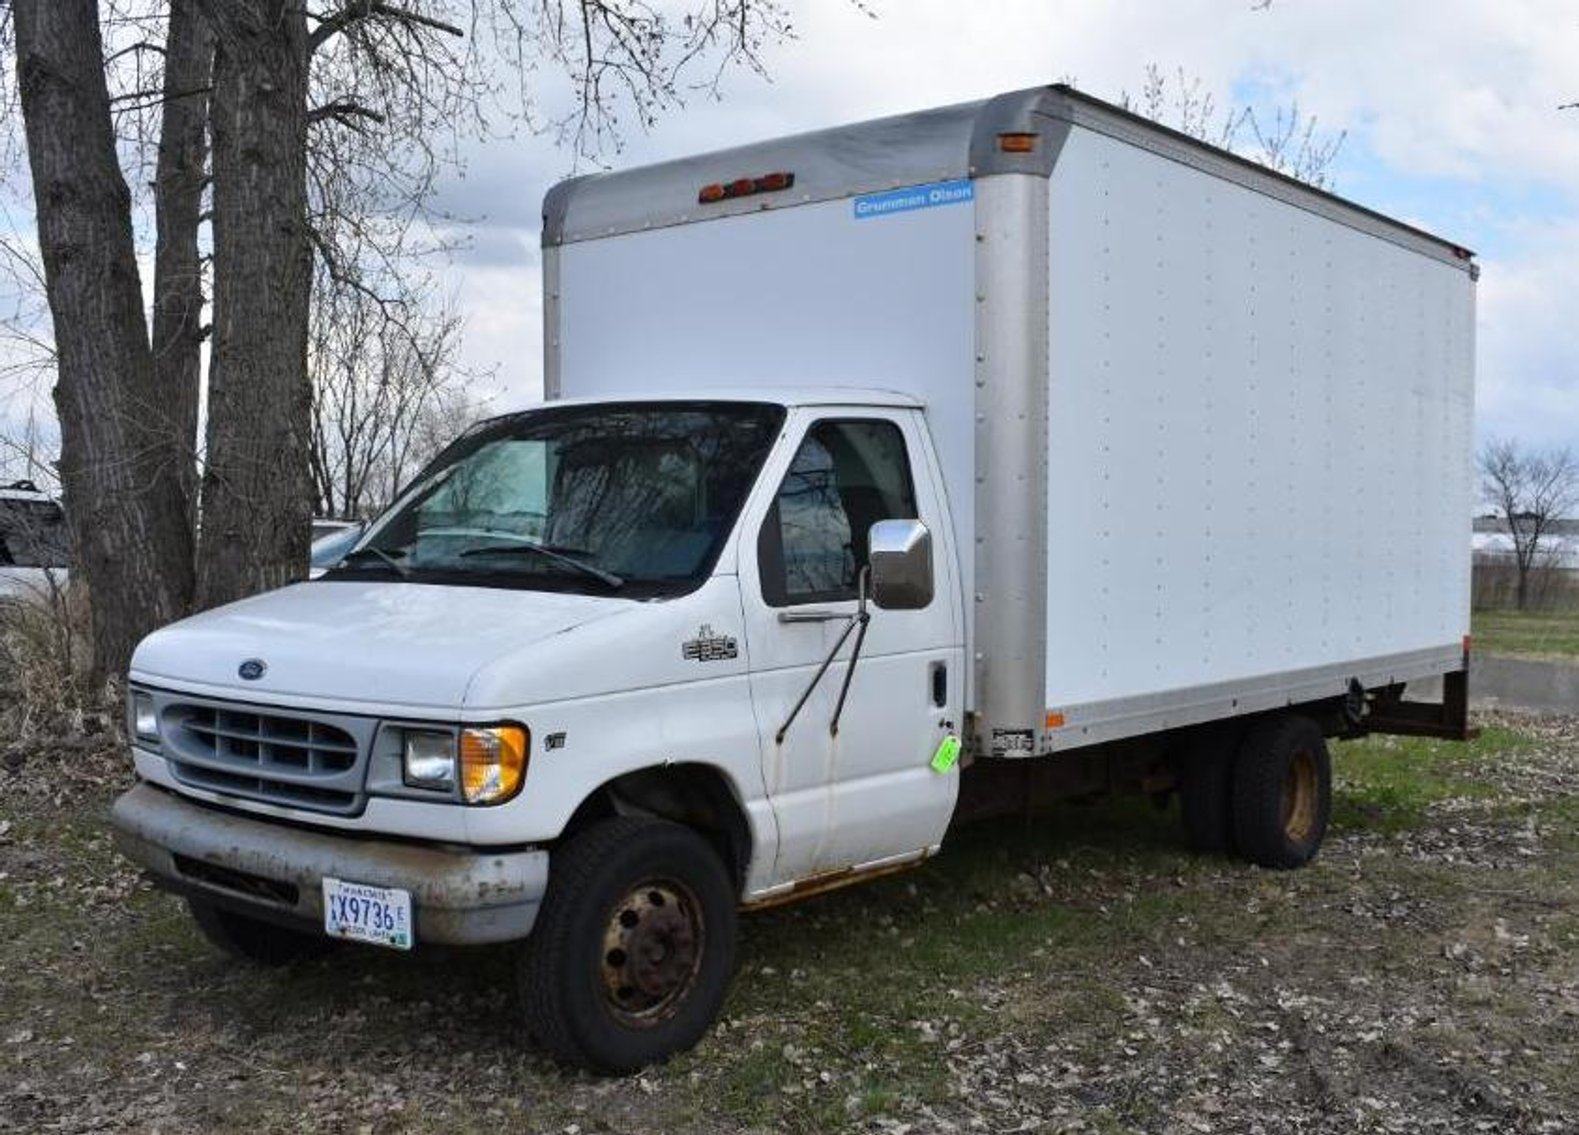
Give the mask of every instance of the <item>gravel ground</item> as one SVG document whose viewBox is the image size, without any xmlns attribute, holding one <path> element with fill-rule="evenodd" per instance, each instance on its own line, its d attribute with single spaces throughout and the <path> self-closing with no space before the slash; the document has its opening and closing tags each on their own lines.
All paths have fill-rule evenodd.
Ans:
<svg viewBox="0 0 1579 1135">
<path fill-rule="evenodd" d="M 723 1022 L 696 1051 L 638 1077 L 606 1081 L 559 1069 L 529 1045 L 509 994 L 512 959 L 507 950 L 399 955 L 352 950 L 280 973 L 244 969 L 210 952 L 173 899 L 150 890 L 111 850 L 102 813 L 127 774 L 119 754 L 88 737 L 50 752 L 0 754 L 0 1130 L 35 1131 L 519 1131 L 565 1132 L 767 1131 L 1572 1132 L 1579 1122 L 1579 719 L 1485 716 L 1486 736 L 1471 747 L 1376 739 L 1338 753 L 1339 805 L 1323 856 L 1305 871 L 1280 875 L 1179 851 L 1176 819 L 1139 802 L 1112 802 L 968 830 L 922 871 L 745 920 L 741 969 Z"/>
</svg>

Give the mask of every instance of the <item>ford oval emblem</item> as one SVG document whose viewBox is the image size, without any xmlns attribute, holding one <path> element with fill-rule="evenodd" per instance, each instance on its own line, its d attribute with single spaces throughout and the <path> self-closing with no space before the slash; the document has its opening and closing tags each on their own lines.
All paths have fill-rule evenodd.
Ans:
<svg viewBox="0 0 1579 1135">
<path fill-rule="evenodd" d="M 254 658 L 243 661 L 238 668 L 239 677 L 245 680 L 254 681 L 263 677 L 267 670 L 267 665 L 263 660 Z"/>
</svg>

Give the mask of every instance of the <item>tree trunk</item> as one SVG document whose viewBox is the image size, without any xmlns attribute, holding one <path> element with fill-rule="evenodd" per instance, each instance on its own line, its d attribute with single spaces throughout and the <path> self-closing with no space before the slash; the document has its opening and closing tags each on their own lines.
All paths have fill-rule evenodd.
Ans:
<svg viewBox="0 0 1579 1135">
<path fill-rule="evenodd" d="M 200 0 L 217 37 L 211 115 L 213 188 L 214 293 L 206 456 L 202 488 L 203 517 L 197 566 L 198 605 L 207 607 L 297 579 L 306 574 L 312 500 L 309 448 L 311 394 L 306 364 L 311 255 L 307 228 L 305 154 L 307 123 L 308 40 L 303 6 L 296 0 Z"/>
<path fill-rule="evenodd" d="M 184 613 L 183 580 L 190 579 L 186 518 L 177 470 L 164 443 L 162 397 L 156 387 L 134 246 L 129 193 L 116 158 L 96 0 L 15 0 L 14 11 L 20 96 L 26 133 L 41 253 L 57 351 L 58 373 L 53 394 L 61 430 L 60 476 L 70 538 L 73 581 L 86 584 L 92 603 L 93 677 L 122 673 L 141 636 Z"/>
<path fill-rule="evenodd" d="M 153 360 L 157 387 L 163 392 L 172 453 L 177 455 L 188 514 L 195 523 L 197 513 L 197 452 L 201 365 L 203 278 L 198 239 L 201 216 L 207 146 L 208 92 L 212 79 L 214 40 L 193 0 L 171 0 L 165 51 L 162 117 L 155 184 L 156 242 L 152 329 Z M 190 561 L 192 538 L 189 534 L 186 556 Z"/>
</svg>

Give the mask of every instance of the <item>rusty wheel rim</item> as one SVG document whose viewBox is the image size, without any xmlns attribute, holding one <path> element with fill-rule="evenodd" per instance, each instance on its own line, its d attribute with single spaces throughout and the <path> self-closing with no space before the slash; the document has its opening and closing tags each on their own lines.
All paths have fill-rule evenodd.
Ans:
<svg viewBox="0 0 1579 1135">
<path fill-rule="evenodd" d="M 1314 754 L 1305 749 L 1294 754 L 1283 783 L 1281 810 L 1284 834 L 1291 842 L 1304 842 L 1312 836 L 1316 825 L 1318 792 L 1317 762 Z"/>
<path fill-rule="evenodd" d="M 612 908 L 605 926 L 600 963 L 601 985 L 605 1003 L 612 1016 L 631 1027 L 651 1027 L 674 1016 L 697 981 L 705 946 L 705 921 L 698 900 L 689 888 L 673 880 L 650 880 L 632 887 Z"/>
</svg>

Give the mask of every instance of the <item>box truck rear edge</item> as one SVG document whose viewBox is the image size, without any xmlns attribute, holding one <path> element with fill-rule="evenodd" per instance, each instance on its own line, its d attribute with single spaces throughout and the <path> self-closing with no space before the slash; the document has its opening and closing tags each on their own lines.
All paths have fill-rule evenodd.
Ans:
<svg viewBox="0 0 1579 1135">
<path fill-rule="evenodd" d="M 720 1008 L 733 965 L 736 909 L 768 906 L 920 864 L 953 823 L 1105 788 L 1179 793 L 1189 841 L 1276 868 L 1300 866 L 1318 852 L 1331 803 L 1327 738 L 1383 731 L 1466 737 L 1474 264 L 1466 250 L 1057 86 L 562 183 L 544 201 L 545 406 L 478 424 L 435 461 L 326 576 L 177 624 L 146 639 L 133 661 L 128 714 L 139 784 L 115 805 L 122 847 L 187 901 L 212 941 L 253 961 L 288 961 L 339 937 L 389 947 L 523 940 L 518 980 L 531 1028 L 562 1059 L 625 1072 L 696 1043 Z M 1441 677 L 1441 705 L 1404 700 L 1409 682 Z"/>
</svg>

